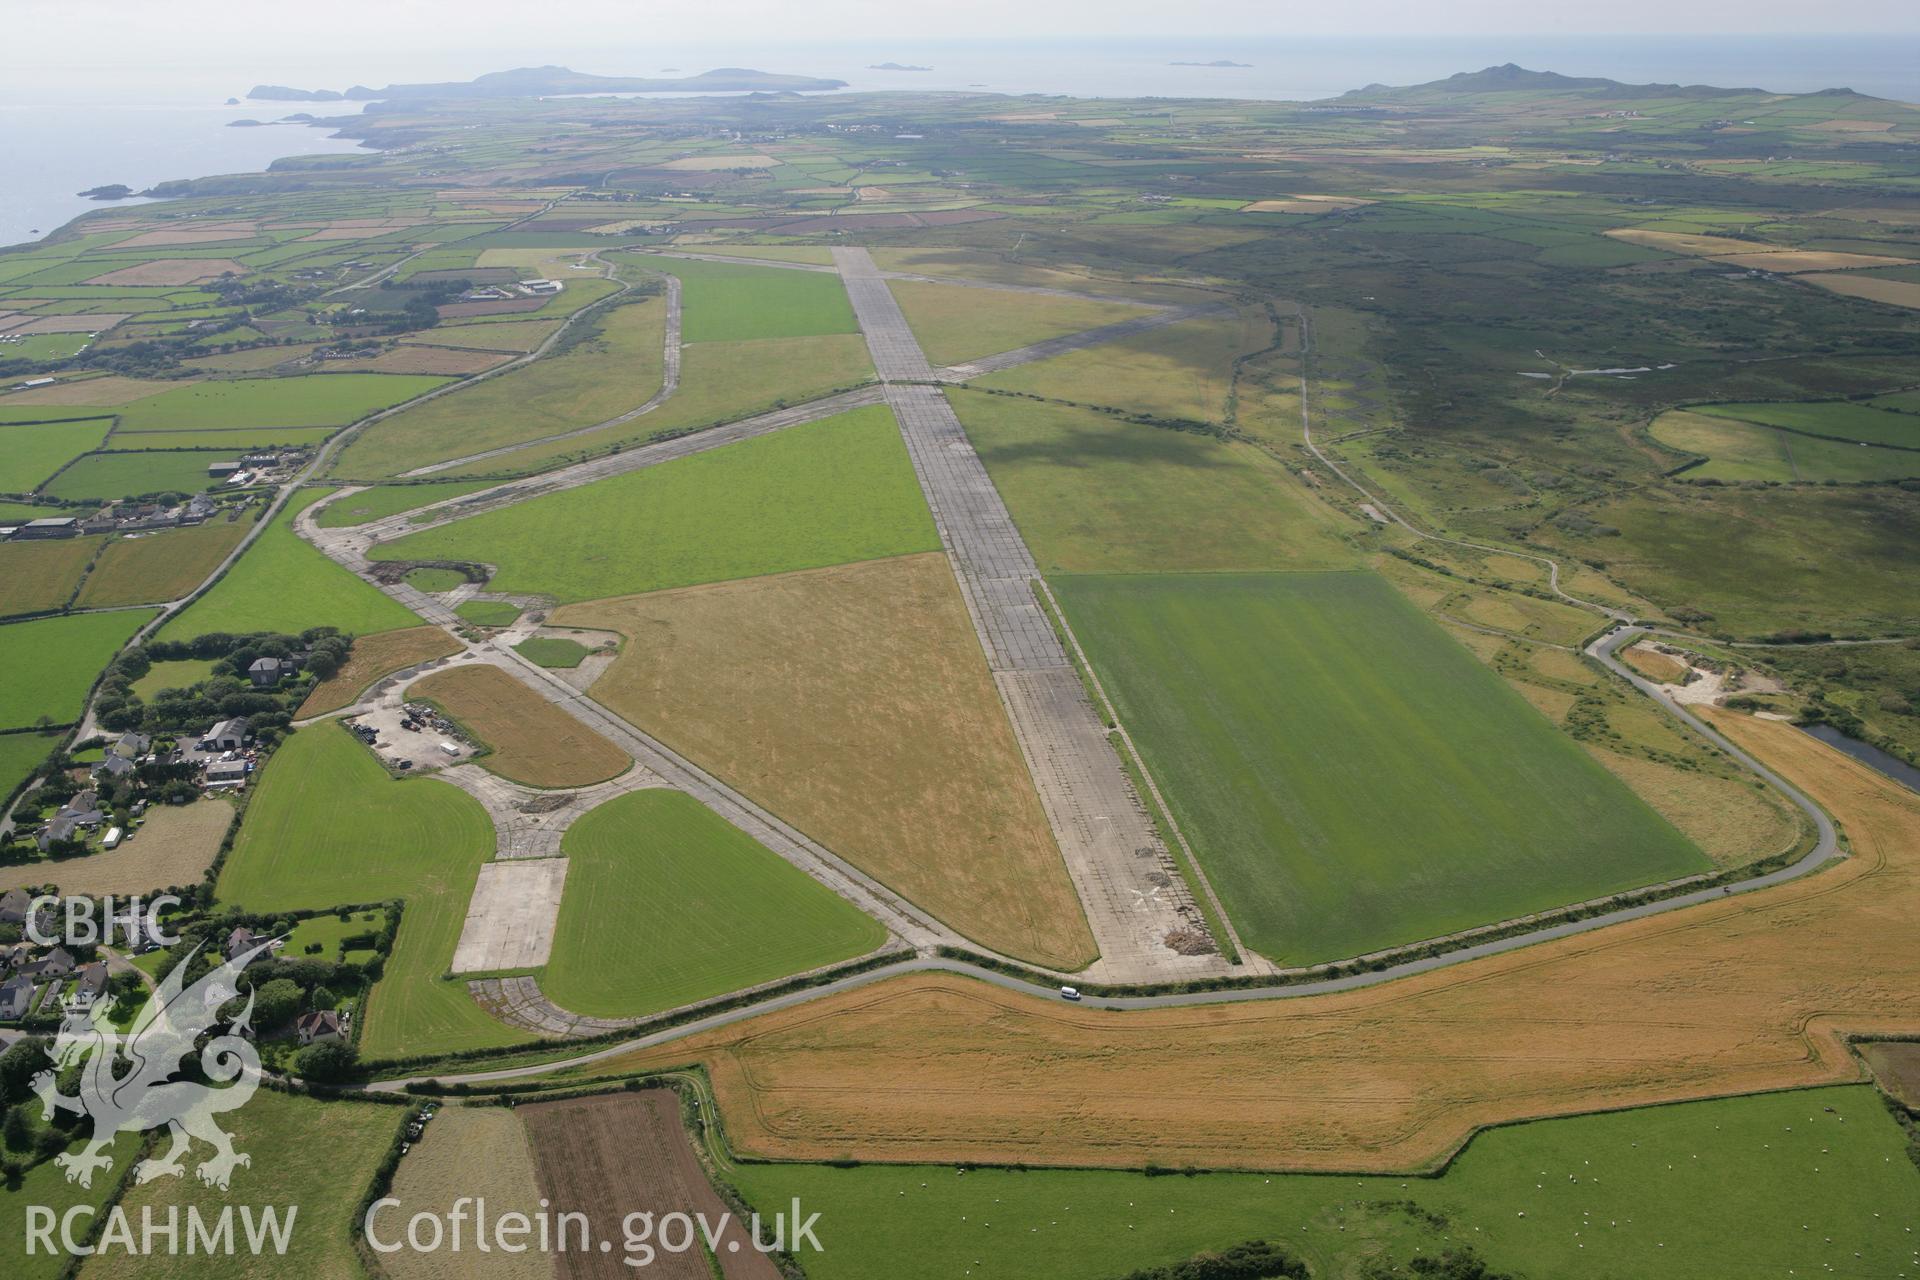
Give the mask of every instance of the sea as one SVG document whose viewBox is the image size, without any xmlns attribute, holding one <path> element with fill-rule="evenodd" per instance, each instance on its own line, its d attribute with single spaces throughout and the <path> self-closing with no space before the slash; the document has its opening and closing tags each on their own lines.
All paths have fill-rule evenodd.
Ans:
<svg viewBox="0 0 1920 1280">
<path fill-rule="evenodd" d="M 379 52 L 378 62 L 312 59 L 277 53 L 227 67 L 196 64 L 82 84 L 82 78 L 12 67 L 0 83 L 0 246 L 38 239 L 98 204 L 76 193 L 113 182 L 140 190 L 164 179 L 256 171 L 283 156 L 354 151 L 358 144 L 325 128 L 279 121 L 296 112 L 338 117 L 361 111 L 362 103 L 226 102 L 257 82 L 340 89 L 356 84 L 465 79 L 486 71 L 546 62 L 609 75 L 691 74 L 725 65 L 846 80 L 850 91 L 924 90 L 1108 97 L 1323 99 L 1374 83 L 1411 84 L 1509 62 L 1533 69 L 1627 81 L 1754 87 L 1781 93 L 1844 87 L 1874 96 L 1920 103 L 1920 35 L 1647 37 L 1515 36 L 1300 38 L 1224 36 L 1110 40 L 908 40 L 761 46 L 746 42 L 668 48 L 595 35 L 593 44 Z M 270 122 L 258 128 L 229 127 L 239 118 Z M 882 70 L 884 62 L 919 70 Z"/>
</svg>

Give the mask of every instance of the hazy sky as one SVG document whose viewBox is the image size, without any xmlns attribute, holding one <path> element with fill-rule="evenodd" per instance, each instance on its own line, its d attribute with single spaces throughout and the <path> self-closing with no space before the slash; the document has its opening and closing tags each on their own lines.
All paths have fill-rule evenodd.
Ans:
<svg viewBox="0 0 1920 1280">
<path fill-rule="evenodd" d="M 737 39 L 756 51 L 786 43 L 1000 37 L 1150 36 L 1221 37 L 1616 34 L 1920 32 L 1920 5 L 1910 0 L 1839 0 L 1810 9 L 1800 0 L 1610 0 L 1606 3 L 1526 0 L 1348 0 L 1321 6 L 1265 0 L 964 0 L 939 6 L 920 0 L 451 0 L 253 0 L 4 0 L 8 37 L 0 51 L 0 75 L 35 78 L 50 71 L 92 69 L 150 76 L 171 65 L 181 71 L 250 67 L 279 76 L 351 64 L 367 83 L 552 59 L 601 72 L 646 72 L 655 67 L 607 64 L 612 51 L 719 49 Z"/>
</svg>

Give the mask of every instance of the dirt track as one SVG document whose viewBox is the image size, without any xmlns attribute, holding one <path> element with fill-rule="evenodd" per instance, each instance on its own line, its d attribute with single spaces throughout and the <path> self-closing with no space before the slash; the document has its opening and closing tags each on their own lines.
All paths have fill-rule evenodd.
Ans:
<svg viewBox="0 0 1920 1280">
<path fill-rule="evenodd" d="M 706 1061 L 736 1144 L 752 1154 L 803 1159 L 843 1156 L 900 1160 L 1028 1160 L 1088 1164 L 1183 1164 L 1322 1170 L 1406 1170 L 1439 1163 L 1478 1127 L 1512 1120 L 1859 1078 L 1843 1034 L 1920 1032 L 1920 951 L 1910 945 L 1911 922 L 1920 911 L 1920 798 L 1786 725 L 1717 712 L 1714 723 L 1814 795 L 1846 829 L 1855 856 L 1819 874 L 1761 891 L 1344 994 L 1255 1003 L 1120 1013 L 1048 1004 L 956 976 L 916 976 L 877 984 L 618 1060 L 621 1067 Z"/>
</svg>

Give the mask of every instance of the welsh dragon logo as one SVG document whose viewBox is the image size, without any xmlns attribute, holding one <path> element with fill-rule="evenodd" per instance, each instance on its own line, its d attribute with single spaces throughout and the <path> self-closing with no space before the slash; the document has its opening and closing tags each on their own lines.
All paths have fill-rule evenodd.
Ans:
<svg viewBox="0 0 1920 1280">
<path fill-rule="evenodd" d="M 55 1066 L 34 1076 L 33 1085 L 48 1120 L 60 1109 L 81 1114 L 92 1120 L 92 1135 L 84 1149 L 55 1157 L 68 1181 L 89 1187 L 95 1172 L 112 1164 L 106 1152 L 120 1132 L 142 1132 L 166 1125 L 172 1144 L 161 1157 L 141 1161 L 133 1172 L 137 1183 L 185 1173 L 182 1158 L 196 1137 L 216 1150 L 194 1170 L 203 1183 L 225 1190 L 235 1169 L 251 1163 L 214 1120 L 217 1114 L 242 1107 L 258 1088 L 262 1069 L 257 1047 L 243 1036 L 254 1008 L 252 994 L 223 1032 L 198 1045 L 202 1037 L 221 1023 L 220 1009 L 239 995 L 238 976 L 270 943 L 263 943 L 220 965 L 184 991 L 182 981 L 198 948 L 170 971 L 122 1037 L 112 1026 L 104 999 L 88 1011 L 69 1013 L 48 1053 Z M 57 1091 L 58 1074 L 82 1062 L 77 1093 L 70 1097 Z M 172 1079 L 197 1048 L 204 1081 Z"/>
</svg>

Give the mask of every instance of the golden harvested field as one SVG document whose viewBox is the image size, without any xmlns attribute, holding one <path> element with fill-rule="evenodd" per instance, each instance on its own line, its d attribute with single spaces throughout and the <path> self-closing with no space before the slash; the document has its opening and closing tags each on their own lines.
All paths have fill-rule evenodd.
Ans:
<svg viewBox="0 0 1920 1280">
<path fill-rule="evenodd" d="M 1800 276 L 1801 280 L 1839 294 L 1861 298 L 1889 305 L 1920 309 L 1920 282 L 1892 280 L 1862 275 L 1807 274 Z"/>
<path fill-rule="evenodd" d="M 223 518 L 211 523 L 113 540 L 101 554 L 75 602 L 78 607 L 103 607 L 174 600 L 186 595 L 207 578 L 253 526 L 250 520 L 227 521 Z"/>
<path fill-rule="evenodd" d="M 0 890 L 54 882 L 67 894 L 90 895 L 141 893 L 172 887 L 196 885 L 213 861 L 234 814 L 233 805 L 222 799 L 201 799 L 185 806 L 162 806 L 151 810 L 137 833 L 114 850 L 55 862 L 40 862 L 0 868 Z"/>
<path fill-rule="evenodd" d="M 495 774 L 526 786 L 546 788 L 586 786 L 623 774 L 633 763 L 624 752 L 506 672 L 489 665 L 465 665 L 437 672 L 411 685 L 406 696 L 431 700 L 493 750 L 474 761 Z"/>
<path fill-rule="evenodd" d="M 728 1208 L 711 1185 L 682 1124 L 679 1095 L 665 1088 L 644 1091 L 521 1105 L 511 1112 L 525 1127 L 532 1146 L 540 1191 L 556 1212 L 584 1212 L 591 1224 L 615 1223 L 631 1212 L 700 1214 L 717 1227 Z M 611 1254 L 569 1251 L 551 1257 L 558 1280 L 611 1280 L 643 1273 L 687 1280 L 712 1280 L 706 1253 L 698 1248 L 677 1254 L 659 1250 L 643 1270 L 627 1266 L 618 1250 Z M 780 1280 L 781 1274 L 770 1258 L 751 1247 L 744 1224 L 730 1216 L 724 1230 L 716 1231 L 715 1257 L 726 1280 Z"/>
<path fill-rule="evenodd" d="M 1679 681 L 1689 669 L 1687 664 L 1672 656 L 1637 644 L 1623 651 L 1620 656 L 1624 662 L 1645 677 L 1663 683 L 1671 683 Z"/>
<path fill-rule="evenodd" d="M 140 248 L 171 245 L 196 245 L 251 238 L 257 230 L 257 224 L 251 221 L 241 222 L 229 222 L 200 224 L 195 226 L 165 227 L 141 233 L 116 244 L 115 248 Z"/>
<path fill-rule="evenodd" d="M 403 1207 L 376 1221 L 384 1239 L 398 1239 L 406 1218 L 421 1210 L 446 1215 L 461 1196 L 484 1198 L 490 1220 L 511 1212 L 537 1214 L 540 1194 L 534 1175 L 533 1159 L 524 1126 L 513 1109 L 451 1106 L 442 1108 L 398 1167 L 390 1194 L 402 1201 Z M 484 1253 L 469 1248 L 457 1253 L 447 1250 L 430 1253 L 407 1249 L 383 1256 L 384 1268 L 392 1280 L 462 1280 L 469 1276 L 493 1280 L 547 1280 L 553 1274 L 550 1258 L 535 1249 L 516 1254 L 495 1250 Z"/>
<path fill-rule="evenodd" d="M 1310 1170 L 1406 1170 L 1435 1167 L 1480 1127 L 1515 1120 L 1860 1079 L 1862 1069 L 1843 1036 L 1920 1033 L 1920 949 L 1909 944 L 1920 902 L 1920 798 L 1786 724 L 1711 712 L 1718 727 L 1824 803 L 1851 839 L 1854 854 L 1840 865 L 1784 885 L 1351 992 L 1240 1004 L 1120 1013 L 1062 1006 L 946 974 L 891 980 L 594 1065 L 595 1071 L 705 1062 L 737 1146 L 756 1154 L 793 1159 L 1022 1160 L 1094 1165 L 1187 1164 Z"/>
<path fill-rule="evenodd" d="M 192 385 L 192 381 L 154 381 L 116 375 L 107 375 L 102 377 L 64 381 L 55 385 L 10 394 L 2 401 L 8 406 L 45 405 L 118 406 L 162 392 Z"/>
<path fill-rule="evenodd" d="M 306 718 L 331 712 L 350 705 L 369 687 L 384 676 L 459 651 L 460 643 L 442 629 L 432 626 L 421 626 L 356 638 L 348 662 L 332 678 L 317 685 L 299 709 L 298 718 Z"/>
<path fill-rule="evenodd" d="M 631 640 L 592 691 L 594 697 L 758 800 L 782 817 L 970 938 L 1007 954 L 1071 970 L 1094 959 L 1094 944 L 943 553 L 930 553 L 567 606 L 554 614 L 558 623 L 619 631 Z"/>
<path fill-rule="evenodd" d="M 1329 196 L 1301 195 L 1290 197 L 1258 200 L 1241 207 L 1241 212 L 1274 212 L 1312 214 L 1328 213 L 1371 204 L 1375 201 L 1363 198 L 1348 198 Z"/>
<path fill-rule="evenodd" d="M 245 265 L 233 259 L 185 258 L 159 258 L 113 270 L 87 280 L 87 285 L 130 285 L 137 286 L 188 285 L 214 280 L 225 274 L 244 275 L 249 270 Z"/>
<path fill-rule="evenodd" d="M 1781 250 L 1763 253 L 1740 253 L 1713 257 L 1712 262 L 1747 269 L 1768 271 L 1785 274 L 1855 270 L 1859 268 L 1913 266 L 1911 259 L 1826 251 L 1798 250 Z"/>
<path fill-rule="evenodd" d="M 1616 228 L 1603 233 L 1608 236 L 1629 243 L 1652 249 L 1690 256 L 1716 256 L 1744 252 L 1759 253 L 1779 251 L 1779 247 L 1765 242 L 1728 237 L 1672 232 L 1635 228 Z"/>
<path fill-rule="evenodd" d="M 666 162 L 654 167 L 671 170 L 692 171 L 718 171 L 736 168 L 770 168 L 778 165 L 782 162 L 768 155 L 756 153 L 740 154 L 710 154 L 691 156 Z"/>
</svg>

